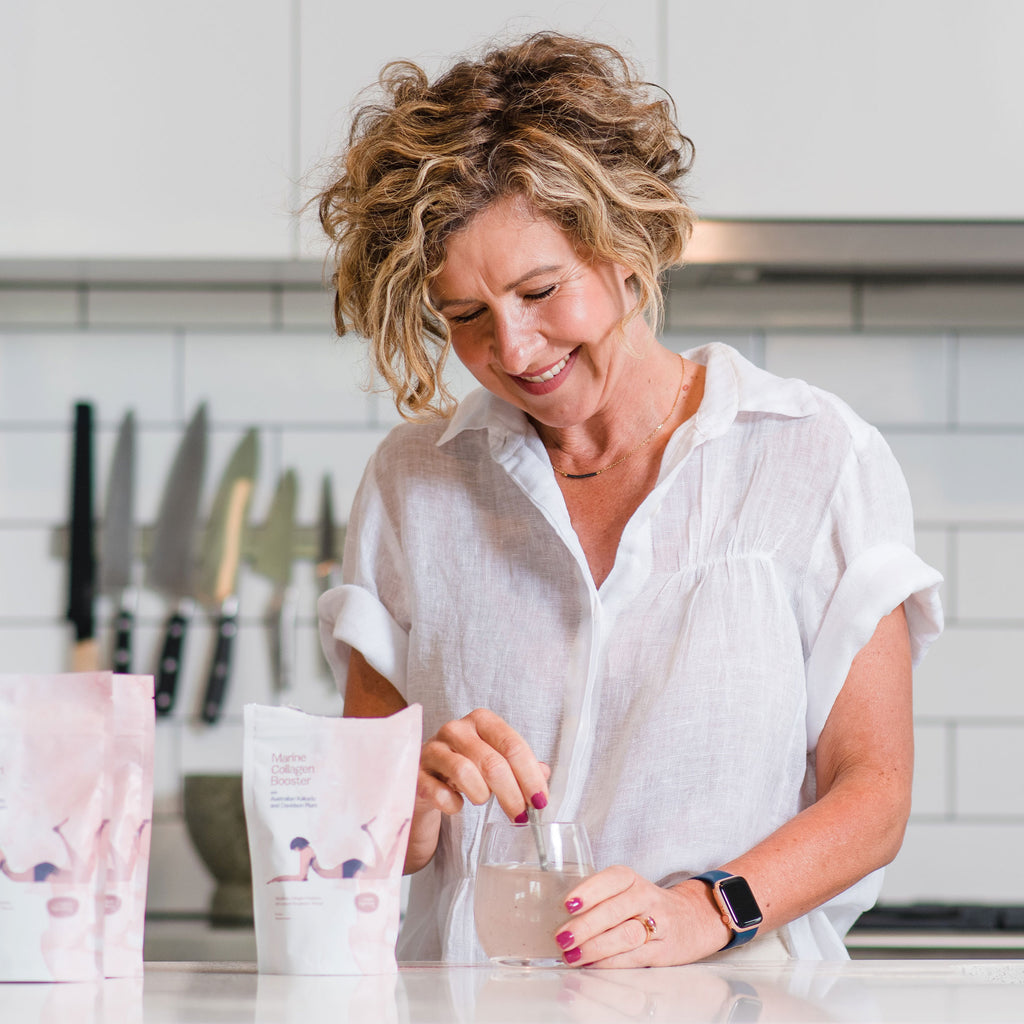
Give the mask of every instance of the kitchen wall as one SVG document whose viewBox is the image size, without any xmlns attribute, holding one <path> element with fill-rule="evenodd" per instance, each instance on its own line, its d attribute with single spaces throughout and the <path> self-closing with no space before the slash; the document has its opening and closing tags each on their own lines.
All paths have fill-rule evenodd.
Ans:
<svg viewBox="0 0 1024 1024">
<path fill-rule="evenodd" d="M 765 281 L 701 283 L 698 270 L 680 274 L 670 294 L 667 340 L 680 350 L 711 339 L 726 340 L 775 373 L 801 376 L 838 393 L 884 432 L 905 469 L 914 499 L 920 552 L 944 573 L 947 629 L 915 677 L 917 768 L 912 821 L 902 853 L 888 873 L 884 898 L 891 903 L 922 899 L 1024 902 L 1024 788 L 1020 784 L 1024 738 L 1024 401 L 1024 289 L 1008 282 Z M 250 423 L 260 427 L 261 460 L 251 517 L 261 522 L 279 471 L 294 466 L 300 478 L 299 519 L 312 528 L 322 473 L 332 473 L 335 504 L 343 521 L 366 458 L 397 418 L 387 397 L 360 389 L 368 376 L 359 342 L 330 334 L 327 298 L 317 285 L 124 285 L 76 281 L 0 285 L 0 671 L 49 672 L 66 668 L 71 635 L 66 624 L 61 530 L 69 505 L 71 408 L 76 399 L 92 399 L 98 411 L 97 511 L 100 515 L 114 436 L 123 411 L 133 408 L 138 420 L 138 515 L 142 524 L 152 524 L 168 468 L 185 423 L 200 400 L 208 402 L 212 429 L 203 507 L 235 442 Z M 314 630 L 315 586 L 312 563 L 304 558 L 294 566 L 302 601 L 295 691 L 274 695 L 263 618 L 270 586 L 243 567 L 241 586 L 242 624 L 225 717 L 211 728 L 193 722 L 211 651 L 212 629 L 202 613 L 188 639 L 183 689 L 175 715 L 158 724 L 156 805 L 150 909 L 162 913 L 202 911 L 212 885 L 192 850 L 182 820 L 181 778 L 186 773 L 240 770 L 242 703 L 284 700 L 315 712 L 337 714 L 343 705 L 323 669 Z M 137 671 L 153 671 L 166 605 L 159 594 L 142 589 L 135 642 Z M 109 644 L 109 602 L 99 606 L 103 641 Z M 469 386 L 464 374 L 454 374 L 456 390 Z"/>
</svg>

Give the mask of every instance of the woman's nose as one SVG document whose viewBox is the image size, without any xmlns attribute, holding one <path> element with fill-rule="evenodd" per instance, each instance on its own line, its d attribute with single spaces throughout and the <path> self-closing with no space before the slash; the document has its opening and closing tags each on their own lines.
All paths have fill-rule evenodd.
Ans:
<svg viewBox="0 0 1024 1024">
<path fill-rule="evenodd" d="M 519 375 L 530 369 L 537 353 L 543 349 L 545 343 L 539 332 L 524 318 L 511 315 L 495 315 L 492 320 L 492 344 L 496 358 L 504 370 L 511 375 Z"/>
</svg>

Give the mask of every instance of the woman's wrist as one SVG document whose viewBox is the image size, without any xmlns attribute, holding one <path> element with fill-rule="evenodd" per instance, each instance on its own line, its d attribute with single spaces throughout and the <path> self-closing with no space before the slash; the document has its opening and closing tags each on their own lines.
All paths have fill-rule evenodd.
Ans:
<svg viewBox="0 0 1024 1024">
<path fill-rule="evenodd" d="M 705 883 L 692 879 L 688 879 L 671 887 L 685 902 L 687 913 L 693 924 L 688 924 L 695 938 L 699 936 L 700 944 L 703 949 L 700 959 L 721 950 L 733 938 L 733 932 L 725 923 L 711 893 L 710 889 Z"/>
</svg>

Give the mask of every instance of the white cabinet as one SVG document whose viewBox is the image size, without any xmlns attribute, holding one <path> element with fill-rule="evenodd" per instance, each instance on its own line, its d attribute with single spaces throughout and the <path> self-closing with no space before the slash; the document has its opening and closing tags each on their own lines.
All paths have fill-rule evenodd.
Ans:
<svg viewBox="0 0 1024 1024">
<path fill-rule="evenodd" d="M 445 57 L 506 29 L 515 34 L 544 27 L 593 33 L 627 48 L 649 64 L 657 47 L 658 0 L 611 3 L 589 0 L 520 6 L 513 16 L 472 0 L 359 4 L 346 0 L 114 0 L 10 0 L 0 7 L 0 120 L 5 158 L 0 164 L 0 260 L 63 258 L 246 259 L 281 260 L 320 252 L 322 245 L 312 212 L 305 217 L 302 242 L 295 211 L 318 187 L 322 158 L 337 151 L 355 93 L 373 81 L 385 61 L 411 56 L 435 70 Z"/>
<path fill-rule="evenodd" d="M 0 168 L 0 257 L 264 257 L 285 255 L 290 233 L 289 4 L 280 0 L 34 0 L 6 0 L 0 7 L 0 101 L 3 156 Z"/>
<path fill-rule="evenodd" d="M 681 124 L 695 142 L 697 154 L 692 186 L 696 208 L 707 217 L 771 218 L 1024 219 L 1024 64 L 1019 55 L 1024 33 L 1024 4 L 1013 0 L 764 0 L 668 0 L 668 85 L 677 102 Z"/>
<path fill-rule="evenodd" d="M 1016 51 L 1024 32 L 1024 4 L 1014 0 L 582 0 L 500 6 L 469 0 L 375 3 L 333 0 L 6 0 L 0 8 L 0 261 L 27 259 L 289 260 L 323 251 L 314 210 L 299 223 L 295 212 L 323 181 L 323 161 L 339 150 L 357 92 L 374 81 L 384 62 L 406 56 L 436 71 L 449 56 L 493 38 L 547 27 L 590 35 L 625 48 L 676 99 L 681 123 L 698 148 L 691 189 L 697 210 L 706 218 L 759 219 L 1024 219 L 1024 134 L 1020 102 L 1024 89 L 1024 65 Z"/>
</svg>

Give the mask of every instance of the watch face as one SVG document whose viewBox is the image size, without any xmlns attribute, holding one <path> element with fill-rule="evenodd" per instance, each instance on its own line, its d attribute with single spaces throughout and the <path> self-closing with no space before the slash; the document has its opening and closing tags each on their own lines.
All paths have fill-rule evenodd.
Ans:
<svg viewBox="0 0 1024 1024">
<path fill-rule="evenodd" d="M 747 881 L 740 876 L 733 876 L 720 882 L 718 886 L 721 895 L 738 930 L 748 929 L 759 925 L 763 919 L 760 910 Z"/>
</svg>

